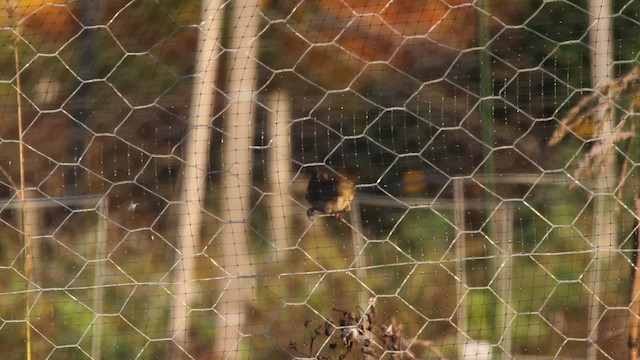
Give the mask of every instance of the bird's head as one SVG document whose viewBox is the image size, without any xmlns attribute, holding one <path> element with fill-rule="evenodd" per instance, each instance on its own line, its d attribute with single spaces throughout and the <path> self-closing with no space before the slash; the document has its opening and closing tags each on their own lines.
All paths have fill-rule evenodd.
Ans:
<svg viewBox="0 0 640 360">
<path fill-rule="evenodd" d="M 330 179 L 330 177 L 327 172 L 321 171 L 317 171 L 319 172 L 314 173 L 314 176 L 318 178 L 318 179 L 322 181 L 326 181 Z"/>
</svg>

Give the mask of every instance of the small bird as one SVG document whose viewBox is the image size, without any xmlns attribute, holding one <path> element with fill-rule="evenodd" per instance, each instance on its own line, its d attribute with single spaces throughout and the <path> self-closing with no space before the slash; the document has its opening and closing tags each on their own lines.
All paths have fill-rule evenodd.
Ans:
<svg viewBox="0 0 640 360">
<path fill-rule="evenodd" d="M 355 195 L 355 185 L 351 181 L 344 177 L 340 176 L 333 177 L 323 171 L 315 171 L 310 180 L 305 194 L 305 198 L 311 206 L 307 211 L 308 218 L 312 219 L 315 211 L 333 215 L 336 219 L 340 219 L 340 213 L 351 211 L 351 202 Z"/>
</svg>

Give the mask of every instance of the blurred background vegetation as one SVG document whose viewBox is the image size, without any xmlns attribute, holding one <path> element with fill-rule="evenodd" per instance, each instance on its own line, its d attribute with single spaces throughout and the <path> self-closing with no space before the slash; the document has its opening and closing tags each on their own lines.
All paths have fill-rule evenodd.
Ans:
<svg viewBox="0 0 640 360">
<path fill-rule="evenodd" d="M 326 340 L 321 354 L 333 359 L 346 351 L 337 331 L 329 338 L 314 335 L 314 328 L 329 319 L 339 322 L 339 310 L 359 312 L 363 293 L 376 297 L 379 322 L 400 324 L 407 339 L 430 341 L 430 347 L 417 342 L 410 350 L 420 358 L 444 356 L 455 359 L 456 316 L 459 311 L 452 240 L 458 236 L 452 207 L 405 206 L 411 199 L 452 200 L 452 177 L 465 176 L 464 198 L 470 203 L 508 200 L 514 204 L 513 263 L 511 290 L 513 353 L 544 357 L 585 358 L 589 291 L 583 280 L 592 256 L 593 192 L 586 186 L 570 189 L 565 185 L 578 159 L 592 146 L 596 132 L 593 122 L 585 121 L 571 128 L 565 139 L 554 147 L 546 144 L 563 116 L 591 88 L 589 51 L 587 1 L 487 0 L 489 44 L 479 46 L 478 2 L 463 0 L 388 1 L 262 0 L 259 43 L 253 173 L 252 248 L 260 286 L 250 304 L 247 334 L 239 345 L 248 359 L 312 357 Z M 0 34 L 0 151 L 0 198 L 12 200 L 19 175 L 16 80 L 22 80 L 26 154 L 26 182 L 43 197 L 96 196 L 96 205 L 88 208 L 70 205 L 47 208 L 40 213 L 42 233 L 35 237 L 40 256 L 35 263 L 38 292 L 31 311 L 34 358 L 86 359 L 91 352 L 93 332 L 100 323 L 104 359 L 161 358 L 171 342 L 166 331 L 171 298 L 167 281 L 177 256 L 172 236 L 188 117 L 201 12 L 199 0 L 16 1 L 15 11 L 2 10 Z M 215 212 L 223 195 L 219 190 L 226 101 L 224 70 L 219 70 L 212 138 L 203 244 L 209 244 L 198 259 L 199 299 L 192 312 L 192 342 L 186 352 L 195 359 L 214 358 L 209 351 L 216 332 L 211 313 L 224 286 L 224 272 L 210 260 L 216 256 L 215 236 L 223 224 Z M 616 157 L 626 179 L 619 192 L 617 261 L 612 263 L 606 297 L 599 300 L 607 307 L 599 326 L 612 331 L 598 341 L 606 356 L 619 359 L 626 350 L 625 328 L 629 303 L 633 197 L 638 193 L 638 141 L 634 137 L 619 145 Z M 292 194 L 298 205 L 293 248 L 272 255 L 266 201 L 269 134 L 266 96 L 275 89 L 284 89 L 291 101 Z M 497 342 L 492 310 L 500 300 L 492 289 L 495 244 L 487 235 L 493 208 L 471 207 L 465 212 L 468 337 Z M 359 185 L 359 198 L 386 198 L 387 202 L 359 204 L 361 227 L 357 229 L 367 241 L 359 256 L 367 261 L 364 279 L 354 266 L 352 223 L 320 219 L 309 225 L 304 215 L 305 167 L 321 163 L 348 176 Z M 27 283 L 21 267 L 24 254 L 16 209 L 2 202 L 0 218 L 0 352 L 13 359 L 24 358 L 24 293 Z M 619 77 L 639 65 L 640 1 L 613 0 L 614 76 Z M 104 311 L 92 310 L 95 299 L 97 230 L 102 219 L 94 209 L 108 202 L 107 262 L 103 262 Z M 480 104 L 481 52 L 489 53 L 493 144 L 484 143 Z M 537 181 L 498 186 L 490 192 L 482 171 L 490 158 L 496 177 L 526 174 Z M 223 65 L 229 56 L 224 40 L 232 30 L 226 26 L 219 50 Z M 639 89 L 635 84 L 623 101 L 636 103 Z M 15 52 L 19 53 L 19 71 L 16 75 Z"/>
</svg>

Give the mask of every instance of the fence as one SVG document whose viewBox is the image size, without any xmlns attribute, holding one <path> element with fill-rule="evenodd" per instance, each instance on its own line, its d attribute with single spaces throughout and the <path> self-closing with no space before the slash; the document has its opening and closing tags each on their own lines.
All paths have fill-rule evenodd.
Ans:
<svg viewBox="0 0 640 360">
<path fill-rule="evenodd" d="M 637 359 L 640 277 L 636 276 L 638 165 L 637 123 L 639 90 L 640 8 L 639 1 L 339 0 L 223 1 L 167 0 L 6 1 L 1 7 L 0 93 L 3 111 L 0 120 L 0 289 L 0 351 L 4 358 L 49 359 L 290 359 L 533 359 L 538 358 Z M 305 193 L 309 179 L 318 169 L 349 178 L 357 185 L 350 211 L 338 217 L 319 214 L 308 220 Z"/>
</svg>

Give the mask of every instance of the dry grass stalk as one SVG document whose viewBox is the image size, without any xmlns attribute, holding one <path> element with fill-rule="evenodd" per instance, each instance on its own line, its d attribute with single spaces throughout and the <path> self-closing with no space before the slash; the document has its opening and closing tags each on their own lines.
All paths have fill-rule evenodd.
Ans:
<svg viewBox="0 0 640 360">
<path fill-rule="evenodd" d="M 378 322 L 375 298 L 370 298 L 368 309 L 364 310 L 359 307 L 357 311 L 350 311 L 336 308 L 332 310 L 337 316 L 325 323 L 316 326 L 311 319 L 304 319 L 304 326 L 311 335 L 308 351 L 295 341 L 290 341 L 289 348 L 306 357 L 313 357 L 320 360 L 366 359 L 388 358 L 396 360 L 405 359 L 419 359 L 410 348 L 422 347 L 429 353 L 442 360 L 446 360 L 445 355 L 428 340 L 421 340 L 417 338 L 409 339 L 402 334 L 402 325 L 392 318 L 390 324 L 383 324 Z M 314 344 L 320 343 L 327 343 L 330 352 L 314 349 Z M 325 342 L 316 341 L 324 338 Z M 322 352 L 322 355 L 315 352 Z"/>
<path fill-rule="evenodd" d="M 568 134 L 574 129 L 582 125 L 586 122 L 591 122 L 593 123 L 598 121 L 594 115 L 600 110 L 610 110 L 616 101 L 622 100 L 634 95 L 638 95 L 639 90 L 637 87 L 640 81 L 640 66 L 636 66 L 626 74 L 603 85 L 595 88 L 592 92 L 582 97 L 578 103 L 570 109 L 564 117 L 560 121 L 563 126 L 558 126 L 548 141 L 548 146 L 553 146 L 559 143 Z M 595 124 L 594 128 L 601 129 L 603 124 Z M 600 134 L 599 132 L 593 137 L 598 138 Z M 626 90 L 633 90 L 631 92 Z"/>
<path fill-rule="evenodd" d="M 636 66 L 626 74 L 594 89 L 595 90 L 581 98 L 579 102 L 569 110 L 565 116 L 560 120 L 562 126 L 558 126 L 548 141 L 549 147 L 557 144 L 569 134 L 580 128 L 588 128 L 592 130 L 588 137 L 594 141 L 588 152 L 579 160 L 573 173 L 575 179 L 584 179 L 594 177 L 603 170 L 603 161 L 619 141 L 628 141 L 635 137 L 636 123 L 628 120 L 638 115 L 636 111 L 640 94 L 640 66 Z M 604 124 L 610 121 L 616 110 L 621 110 L 621 117 L 611 132 L 604 133 Z M 601 112 L 606 115 L 600 119 L 595 114 Z M 626 108 L 622 107 L 625 102 L 629 103 Z M 623 166 L 622 171 L 626 171 L 627 167 Z"/>
<path fill-rule="evenodd" d="M 26 359 L 31 360 L 31 327 L 29 317 L 29 311 L 31 303 L 31 299 L 30 292 L 33 286 L 31 280 L 33 272 L 33 263 L 30 225 L 27 217 L 25 170 L 24 141 L 22 93 L 22 88 L 20 72 L 20 66 L 21 62 L 19 50 L 20 39 L 19 32 L 19 26 L 16 17 L 16 11 L 17 5 L 15 1 L 7 1 L 4 8 L 10 23 L 13 28 L 13 48 L 16 76 L 15 81 L 16 91 L 19 150 L 19 187 L 17 187 L 6 170 L 2 168 L 2 173 L 8 178 L 15 190 L 21 205 L 22 235 L 24 246 L 24 273 L 29 282 L 25 298 L 26 341 Z"/>
</svg>

